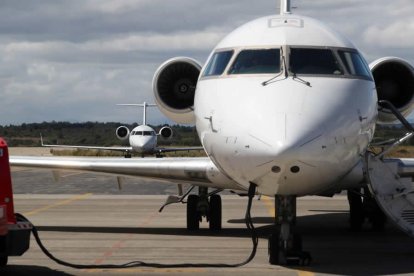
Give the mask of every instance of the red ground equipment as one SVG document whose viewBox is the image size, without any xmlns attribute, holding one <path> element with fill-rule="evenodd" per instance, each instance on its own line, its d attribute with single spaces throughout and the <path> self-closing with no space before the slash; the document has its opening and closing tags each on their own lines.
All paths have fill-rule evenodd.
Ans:
<svg viewBox="0 0 414 276">
<path fill-rule="evenodd" d="M 6 142 L 0 136 L 0 266 L 5 266 L 8 260 L 8 256 L 20 256 L 28 250 L 30 242 L 30 234 L 32 226 L 28 221 L 18 221 L 14 213 L 12 186 L 8 150 Z"/>
</svg>

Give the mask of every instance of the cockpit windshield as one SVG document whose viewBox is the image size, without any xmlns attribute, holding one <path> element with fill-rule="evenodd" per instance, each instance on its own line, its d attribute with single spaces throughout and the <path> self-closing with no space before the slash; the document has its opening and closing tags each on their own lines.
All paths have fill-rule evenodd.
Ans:
<svg viewBox="0 0 414 276">
<path fill-rule="evenodd" d="M 321 75 L 343 75 L 344 73 L 342 69 L 334 55 L 333 51 L 329 49 L 298 48 L 290 48 L 289 65 L 289 69 L 292 74 L 298 74 Z"/>
<path fill-rule="evenodd" d="M 298 75 L 306 75 L 316 77 L 345 78 L 354 78 L 372 80 L 372 76 L 369 68 L 366 62 L 356 49 L 333 47 L 321 47 L 301 46 L 297 45 L 291 46 L 287 45 L 285 51 L 280 47 L 275 48 L 249 49 L 233 49 L 219 50 L 212 55 L 203 73 L 203 77 L 210 77 L 223 78 L 235 75 L 262 74 L 274 74 L 276 79 L 283 72 L 285 72 L 285 80 L 289 74 L 298 80 Z M 282 68 L 288 67 L 286 70 Z M 234 58 L 235 53 L 238 53 Z"/>
<path fill-rule="evenodd" d="M 143 136 L 154 136 L 156 135 L 154 131 L 134 131 L 130 134 L 132 135 Z"/>
<path fill-rule="evenodd" d="M 358 52 L 353 51 L 349 51 L 339 50 L 338 53 L 349 74 L 351 75 L 371 78 L 371 75 L 368 67 L 362 58 L 358 53 Z"/>
<path fill-rule="evenodd" d="M 227 65 L 233 54 L 233 50 L 229 50 L 227 51 L 222 51 L 214 53 L 209 62 L 204 72 L 203 76 L 217 76 L 223 74 L 224 71 L 227 66 Z"/>
<path fill-rule="evenodd" d="M 280 72 L 280 49 L 254 49 L 250 50 L 244 50 L 240 52 L 231 67 L 228 73 L 231 74 L 267 74 L 276 73 Z"/>
</svg>

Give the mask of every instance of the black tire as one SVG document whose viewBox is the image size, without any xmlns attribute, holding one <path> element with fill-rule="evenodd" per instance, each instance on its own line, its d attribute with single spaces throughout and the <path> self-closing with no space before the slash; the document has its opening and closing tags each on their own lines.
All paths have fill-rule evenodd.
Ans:
<svg viewBox="0 0 414 276">
<path fill-rule="evenodd" d="M 187 207 L 187 230 L 192 231 L 198 230 L 200 221 L 199 218 L 199 214 L 197 210 L 198 200 L 199 202 L 199 196 L 197 195 L 190 195 L 188 196 Z"/>
<path fill-rule="evenodd" d="M 387 219 L 386 215 L 381 211 L 383 210 L 379 210 L 373 215 L 372 220 L 372 229 L 377 232 L 381 232 L 385 230 L 385 227 Z"/>
<path fill-rule="evenodd" d="M 279 265 L 279 235 L 277 234 L 271 234 L 268 240 L 268 249 L 269 259 L 269 263 L 273 265 Z"/>
<path fill-rule="evenodd" d="M 222 229 L 222 207 L 221 196 L 219 195 L 213 195 L 210 197 L 209 212 L 209 229 L 213 231 L 218 231 Z"/>
<path fill-rule="evenodd" d="M 302 239 L 301 235 L 295 233 L 294 235 L 293 233 L 293 239 L 292 243 L 293 241 L 292 250 L 295 252 L 302 252 L 303 248 L 302 245 Z"/>
<path fill-rule="evenodd" d="M 365 219 L 363 206 L 362 199 L 360 195 L 350 190 L 348 192 L 348 200 L 350 207 L 350 227 L 352 231 L 361 231 L 363 223 Z"/>
<path fill-rule="evenodd" d="M 0 259 L 0 267 L 3 267 L 7 265 L 8 261 L 8 256 L 1 256 Z"/>
<path fill-rule="evenodd" d="M 377 231 L 380 232 L 384 231 L 387 218 L 386 217 L 386 216 L 374 198 L 369 198 L 366 200 L 364 200 L 364 204 L 368 205 L 369 206 L 365 209 L 368 209 L 368 215 L 370 222 L 371 222 L 373 231 Z"/>
</svg>

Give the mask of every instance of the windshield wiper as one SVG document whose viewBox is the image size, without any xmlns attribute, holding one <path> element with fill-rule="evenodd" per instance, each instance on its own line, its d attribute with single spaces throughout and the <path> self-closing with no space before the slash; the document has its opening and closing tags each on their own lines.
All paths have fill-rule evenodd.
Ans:
<svg viewBox="0 0 414 276">
<path fill-rule="evenodd" d="M 299 77 L 298 78 L 296 73 L 292 73 L 292 79 L 299 82 L 304 84 L 310 87 L 312 87 L 310 82 L 307 81 Z"/>
<path fill-rule="evenodd" d="M 287 69 L 285 56 L 283 51 L 283 47 L 280 48 L 281 52 L 283 65 L 283 71 L 282 71 L 275 76 L 270 79 L 266 81 L 262 82 L 262 86 L 266 86 L 272 82 L 277 78 L 283 74 L 284 73 L 285 78 L 277 81 L 281 81 L 284 80 L 288 78 L 288 74 Z"/>
</svg>

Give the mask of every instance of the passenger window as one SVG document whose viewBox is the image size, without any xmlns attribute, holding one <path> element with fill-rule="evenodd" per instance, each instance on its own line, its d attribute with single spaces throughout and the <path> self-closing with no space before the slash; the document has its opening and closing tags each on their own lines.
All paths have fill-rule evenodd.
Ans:
<svg viewBox="0 0 414 276">
<path fill-rule="evenodd" d="M 245 50 L 240 52 L 229 70 L 229 74 L 262 74 L 275 73 L 280 72 L 280 49 L 262 49 L 258 50 L 256 49 L 254 50 Z"/>
<path fill-rule="evenodd" d="M 290 60 L 289 64 L 291 73 L 296 74 L 324 75 L 343 75 L 343 71 L 337 61 L 332 51 L 328 49 L 316 49 L 290 48 Z"/>
<path fill-rule="evenodd" d="M 339 55 L 349 74 L 356 76 L 359 76 L 371 78 L 370 70 L 362 58 L 357 52 L 349 51 L 338 51 Z"/>
<path fill-rule="evenodd" d="M 222 51 L 214 53 L 209 62 L 204 72 L 203 76 L 217 76 L 223 74 L 224 71 L 227 66 L 227 65 L 233 54 L 233 50 L 228 50 L 230 51 Z"/>
</svg>

